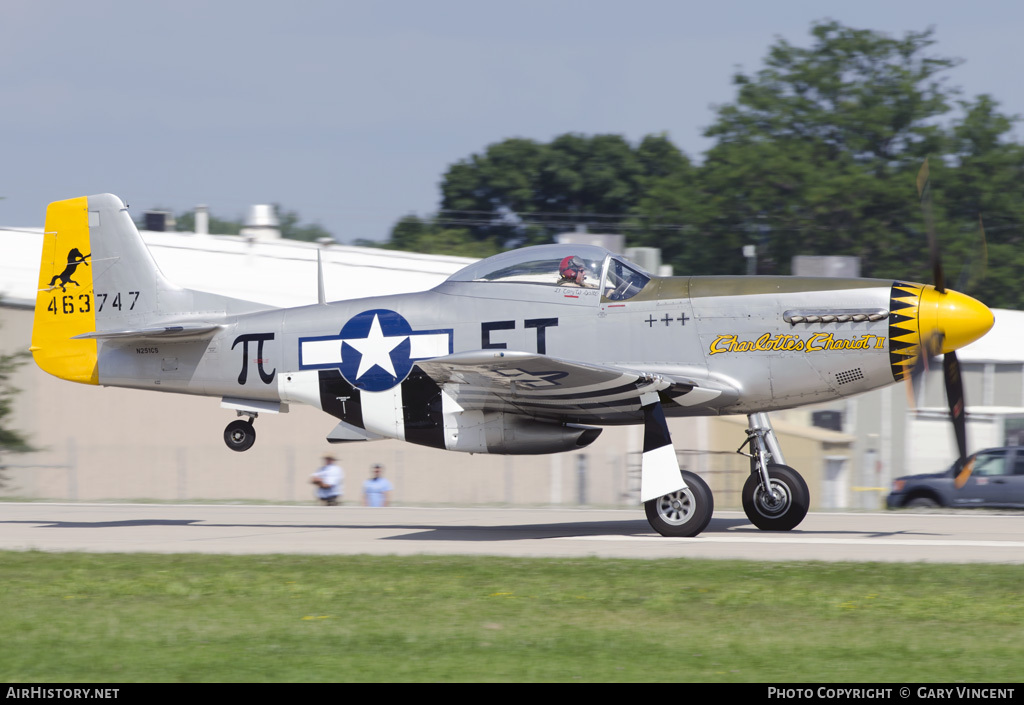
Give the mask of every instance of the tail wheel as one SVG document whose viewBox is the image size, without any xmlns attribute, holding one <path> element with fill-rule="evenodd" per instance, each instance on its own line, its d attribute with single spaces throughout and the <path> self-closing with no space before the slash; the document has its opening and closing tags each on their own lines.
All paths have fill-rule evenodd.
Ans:
<svg viewBox="0 0 1024 705">
<path fill-rule="evenodd" d="M 794 470 L 788 466 L 771 464 L 767 466 L 770 483 L 770 492 L 764 492 L 759 473 L 753 473 L 747 478 L 742 491 L 742 505 L 748 519 L 759 529 L 773 531 L 787 531 L 796 527 L 806 516 L 810 502 L 809 491 L 803 478 Z"/>
<path fill-rule="evenodd" d="M 256 435 L 254 427 L 251 421 L 241 420 L 236 420 L 227 425 L 224 432 L 224 440 L 226 444 L 231 450 L 239 452 L 245 451 L 252 447 L 256 439 Z"/>
<path fill-rule="evenodd" d="M 707 484 L 697 475 L 687 470 L 681 473 L 688 488 L 645 502 L 646 516 L 652 528 L 663 536 L 676 537 L 694 537 L 705 529 L 710 521 L 713 513 L 713 495 Z"/>
</svg>

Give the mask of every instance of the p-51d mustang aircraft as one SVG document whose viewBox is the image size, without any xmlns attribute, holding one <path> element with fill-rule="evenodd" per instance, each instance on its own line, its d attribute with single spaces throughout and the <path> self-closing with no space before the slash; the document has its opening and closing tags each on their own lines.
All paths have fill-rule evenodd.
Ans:
<svg viewBox="0 0 1024 705">
<path fill-rule="evenodd" d="M 980 302 L 942 287 L 880 280 L 777 277 L 654 277 L 617 255 L 593 246 L 547 245 L 503 253 L 467 266 L 431 291 L 326 303 L 321 283 L 319 304 L 284 309 L 177 287 L 162 276 L 119 197 L 107 194 L 54 202 L 48 208 L 31 350 L 39 367 L 56 376 L 76 382 L 222 397 L 224 405 L 247 417 L 230 423 L 223 434 L 228 447 L 241 452 L 254 445 L 254 417 L 295 402 L 312 405 L 339 419 L 328 441 L 343 442 L 388 438 L 469 453 L 534 454 L 574 450 L 594 442 L 604 425 L 644 424 L 641 495 L 651 527 L 667 536 L 695 536 L 707 526 L 713 511 L 713 495 L 700 476 L 679 469 L 665 417 L 746 413 L 752 464 L 742 495 L 745 513 L 759 529 L 790 530 L 802 521 L 810 504 L 807 485 L 784 461 L 766 412 L 845 397 L 892 383 L 908 375 L 926 342 L 934 340 L 955 364 L 954 350 L 982 336 L 993 325 L 993 314 Z"/>
</svg>

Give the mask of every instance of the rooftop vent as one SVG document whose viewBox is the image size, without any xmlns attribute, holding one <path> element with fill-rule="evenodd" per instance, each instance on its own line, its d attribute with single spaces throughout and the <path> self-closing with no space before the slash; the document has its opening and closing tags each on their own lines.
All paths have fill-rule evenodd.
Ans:
<svg viewBox="0 0 1024 705">
<path fill-rule="evenodd" d="M 279 239 L 281 235 L 279 228 L 280 224 L 273 205 L 265 204 L 259 204 L 250 207 L 243 227 L 239 233 L 244 237 L 260 240 Z"/>
</svg>

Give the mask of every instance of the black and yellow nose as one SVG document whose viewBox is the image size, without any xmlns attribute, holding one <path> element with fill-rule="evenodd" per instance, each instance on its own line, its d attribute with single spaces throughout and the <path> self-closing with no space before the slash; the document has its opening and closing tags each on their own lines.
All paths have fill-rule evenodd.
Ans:
<svg viewBox="0 0 1024 705">
<path fill-rule="evenodd" d="M 989 308 L 975 299 L 959 292 L 950 290 L 940 291 L 929 285 L 897 282 L 892 287 L 890 305 L 889 328 L 889 350 L 892 373 L 895 380 L 900 381 L 913 369 L 923 347 L 928 355 L 945 354 L 963 347 L 985 335 L 994 325 L 994 316 Z"/>
</svg>

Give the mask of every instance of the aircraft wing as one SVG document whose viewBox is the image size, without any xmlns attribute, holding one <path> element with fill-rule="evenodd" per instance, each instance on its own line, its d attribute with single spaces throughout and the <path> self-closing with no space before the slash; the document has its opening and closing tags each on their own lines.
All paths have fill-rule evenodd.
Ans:
<svg viewBox="0 0 1024 705">
<path fill-rule="evenodd" d="M 463 410 L 503 411 L 538 418 L 585 423 L 625 421 L 641 413 L 641 396 L 647 405 L 654 394 L 664 403 L 688 406 L 706 403 L 722 395 L 722 390 L 703 387 L 691 380 L 654 373 L 556 358 L 540 354 L 503 350 L 480 350 L 418 361 L 417 366 L 440 386 Z"/>
</svg>

